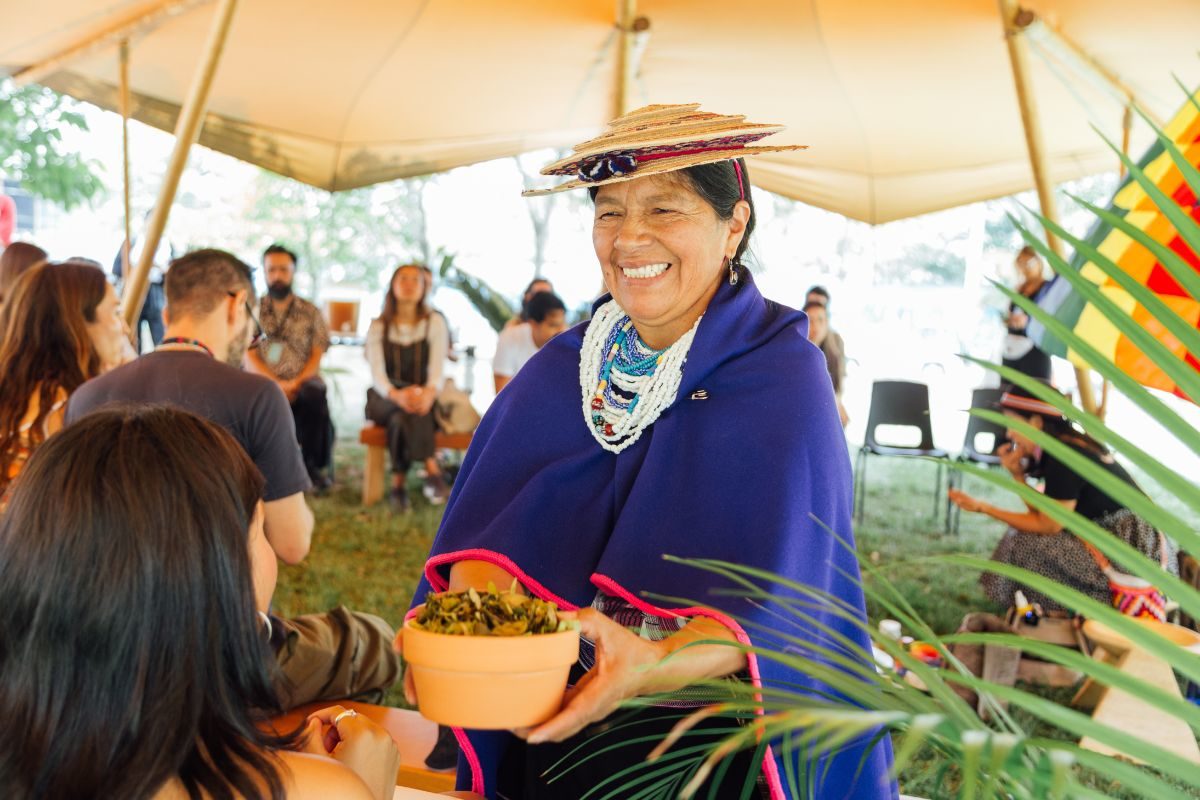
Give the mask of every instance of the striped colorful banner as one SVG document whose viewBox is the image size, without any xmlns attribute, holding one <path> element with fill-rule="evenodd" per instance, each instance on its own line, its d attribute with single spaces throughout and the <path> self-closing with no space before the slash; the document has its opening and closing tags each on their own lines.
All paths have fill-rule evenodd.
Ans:
<svg viewBox="0 0 1200 800">
<path fill-rule="evenodd" d="M 1056 277 L 1038 303 L 1141 384 L 1183 396 L 1176 385 L 1094 307 L 1073 290 L 1067 282 Z M 1200 329 L 1200 301 L 1189 295 L 1147 249 L 1100 219 L 1087 237 L 1087 242 L 1150 290 L 1189 323 Z M 1116 192 L 1108 209 L 1170 248 L 1200 273 L 1200 258 L 1192 251 L 1138 183 L 1127 176 Z M 1109 278 L 1100 268 L 1076 254 L 1071 264 L 1183 360 L 1200 371 L 1200 353 L 1191 353 L 1126 291 Z M 1200 204 L 1162 144 L 1157 141 L 1137 164 L 1150 179 L 1200 223 Z M 1164 131 L 1191 163 L 1200 168 L 1200 92 L 1196 93 L 1170 122 Z M 1027 333 L 1045 352 L 1067 358 L 1079 366 L 1087 366 L 1075 351 L 1033 319 Z"/>
</svg>

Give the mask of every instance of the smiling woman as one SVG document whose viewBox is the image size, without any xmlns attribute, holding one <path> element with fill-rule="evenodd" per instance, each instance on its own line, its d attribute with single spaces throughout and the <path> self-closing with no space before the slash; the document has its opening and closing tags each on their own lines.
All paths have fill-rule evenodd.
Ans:
<svg viewBox="0 0 1200 800">
<path fill-rule="evenodd" d="M 633 181 L 613 184 L 590 190 L 595 203 L 593 242 L 606 285 L 618 305 L 633 319 L 643 341 L 652 348 L 667 348 L 695 324 L 715 294 L 723 267 L 735 273 L 752 231 L 753 210 L 750 201 L 735 194 L 710 198 L 703 190 L 726 187 L 733 181 L 711 177 L 713 173 L 734 172 L 733 162 L 725 161 Z"/>
<path fill-rule="evenodd" d="M 818 706 L 832 702 L 821 671 L 870 669 L 850 658 L 834 668 L 818 651 L 831 632 L 867 652 L 857 565 L 851 549 L 849 459 L 823 357 L 807 339 L 804 314 L 764 299 L 741 261 L 755 223 L 744 156 L 795 146 L 750 146 L 780 128 L 699 111 L 690 106 L 652 106 L 632 112 L 543 172 L 578 176 L 554 190 L 588 187 L 595 202 L 593 245 L 609 293 L 596 302 L 591 320 L 550 340 L 501 393 L 476 432 L 417 593 L 511 585 L 577 613 L 584 643 L 560 712 L 534 728 L 510 732 L 465 731 L 458 786 L 494 797 L 559 798 L 630 796 L 659 784 L 664 797 L 692 781 L 702 797 L 741 797 L 744 787 L 761 797 L 782 798 L 789 789 L 822 797 L 885 798 L 895 794 L 886 739 L 876 743 L 870 730 L 830 750 L 759 745 L 751 714 L 712 714 L 652 768 L 642 763 L 680 718 L 716 699 L 728 699 L 733 680 L 772 688 Z M 777 610 L 740 600 L 716 574 L 684 568 L 669 555 L 735 561 L 778 574 L 834 601 L 817 605 L 808 624 L 788 631 L 790 651 L 812 659 L 813 669 L 804 674 L 754 655 L 748 648 L 772 642 Z M 750 746 L 709 777 L 699 768 L 708 749 L 736 733 Z M 777 585 L 779 596 L 795 601 L 805 592 Z"/>
</svg>

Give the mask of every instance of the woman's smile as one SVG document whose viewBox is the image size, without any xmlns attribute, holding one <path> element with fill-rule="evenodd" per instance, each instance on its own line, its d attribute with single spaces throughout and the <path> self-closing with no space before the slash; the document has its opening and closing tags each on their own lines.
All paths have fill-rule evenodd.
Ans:
<svg viewBox="0 0 1200 800">
<path fill-rule="evenodd" d="M 639 265 L 629 264 L 619 265 L 619 268 L 626 279 L 637 281 L 648 282 L 663 275 L 671 266 L 669 262 L 660 262 L 658 263 Z"/>
</svg>

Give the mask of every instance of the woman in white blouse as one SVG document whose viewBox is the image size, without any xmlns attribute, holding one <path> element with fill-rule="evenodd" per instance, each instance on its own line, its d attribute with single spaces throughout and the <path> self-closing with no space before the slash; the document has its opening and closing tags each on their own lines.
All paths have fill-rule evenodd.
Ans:
<svg viewBox="0 0 1200 800">
<path fill-rule="evenodd" d="M 393 273 L 380 317 L 372 321 L 367 334 L 366 355 L 372 374 L 372 386 L 368 391 L 366 416 L 377 424 L 386 427 L 393 474 L 390 503 L 397 512 L 407 510 L 406 474 L 411 463 L 424 460 L 427 473 L 427 494 L 436 505 L 444 502 L 449 492 L 434 456 L 435 423 L 433 408 L 442 379 L 444 362 L 449 348 L 448 329 L 444 318 L 428 306 L 427 297 L 430 287 L 427 273 L 419 264 L 404 264 Z"/>
</svg>

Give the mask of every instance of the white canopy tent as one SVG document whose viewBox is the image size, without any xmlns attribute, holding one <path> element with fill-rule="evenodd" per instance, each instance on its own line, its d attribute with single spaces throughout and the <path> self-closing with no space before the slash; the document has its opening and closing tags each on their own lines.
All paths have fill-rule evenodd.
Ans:
<svg viewBox="0 0 1200 800">
<path fill-rule="evenodd" d="M 781 141 L 809 144 L 811 149 L 756 158 L 751 180 L 763 188 L 869 223 L 880 223 L 1021 191 L 1036 184 L 1044 212 L 1054 217 L 1051 184 L 1114 167 L 1115 159 L 1090 126 L 1129 146 L 1134 101 L 1151 117 L 1166 118 L 1182 100 L 1172 76 L 1193 87 L 1200 82 L 1194 32 L 1200 29 L 1200 3 L 1190 0 L 1004 0 L 762 0 L 753 4 L 711 0 L 362 0 L 58 0 L 34 14 L 8 9 L 0 35 L 0 70 L 177 133 L 177 146 L 145 238 L 146 248 L 126 287 L 125 318 L 135 320 L 145 295 L 146 279 L 192 141 L 332 192 L 422 174 L 550 146 L 566 146 L 593 133 L 616 114 L 645 103 L 700 102 L 709 109 L 789 126 Z M 1094 409 L 1088 382 L 1080 381 L 1084 407 Z M 3 0 L 16 8 L 29 0 Z"/>
<path fill-rule="evenodd" d="M 587 136 L 613 116 L 621 37 L 614 23 L 631 0 L 341 0 L 240 0 L 215 77 L 199 141 L 206 146 L 331 191 L 437 171 L 548 146 L 565 146 Z M 811 145 L 809 150 L 757 158 L 754 181 L 765 188 L 865 222 L 879 223 L 1028 189 L 1033 183 L 996 0 L 766 0 L 751 4 L 713 0 L 639 0 L 636 12 L 649 28 L 633 35 L 627 108 L 650 102 L 700 102 L 710 109 L 788 125 L 786 140 Z M 1125 100 L 1052 33 L 1058 28 L 1159 118 L 1168 118 L 1183 98 L 1171 74 L 1192 85 L 1200 82 L 1195 32 L 1200 29 L 1200 3 L 1190 0 L 1028 0 L 1041 21 L 1030 29 L 1033 86 L 1046 142 L 1049 175 L 1056 182 L 1115 167 L 1115 159 L 1089 127 L 1092 122 L 1119 142 Z M 33 13 L 18 12 L 29 0 L 4 0 L 11 7 L 0 32 L 0 71 L 34 78 L 55 89 L 113 110 L 118 109 L 118 41 L 129 38 L 133 119 L 172 130 L 204 46 L 216 4 L 202 0 L 57 0 Z"/>
</svg>

